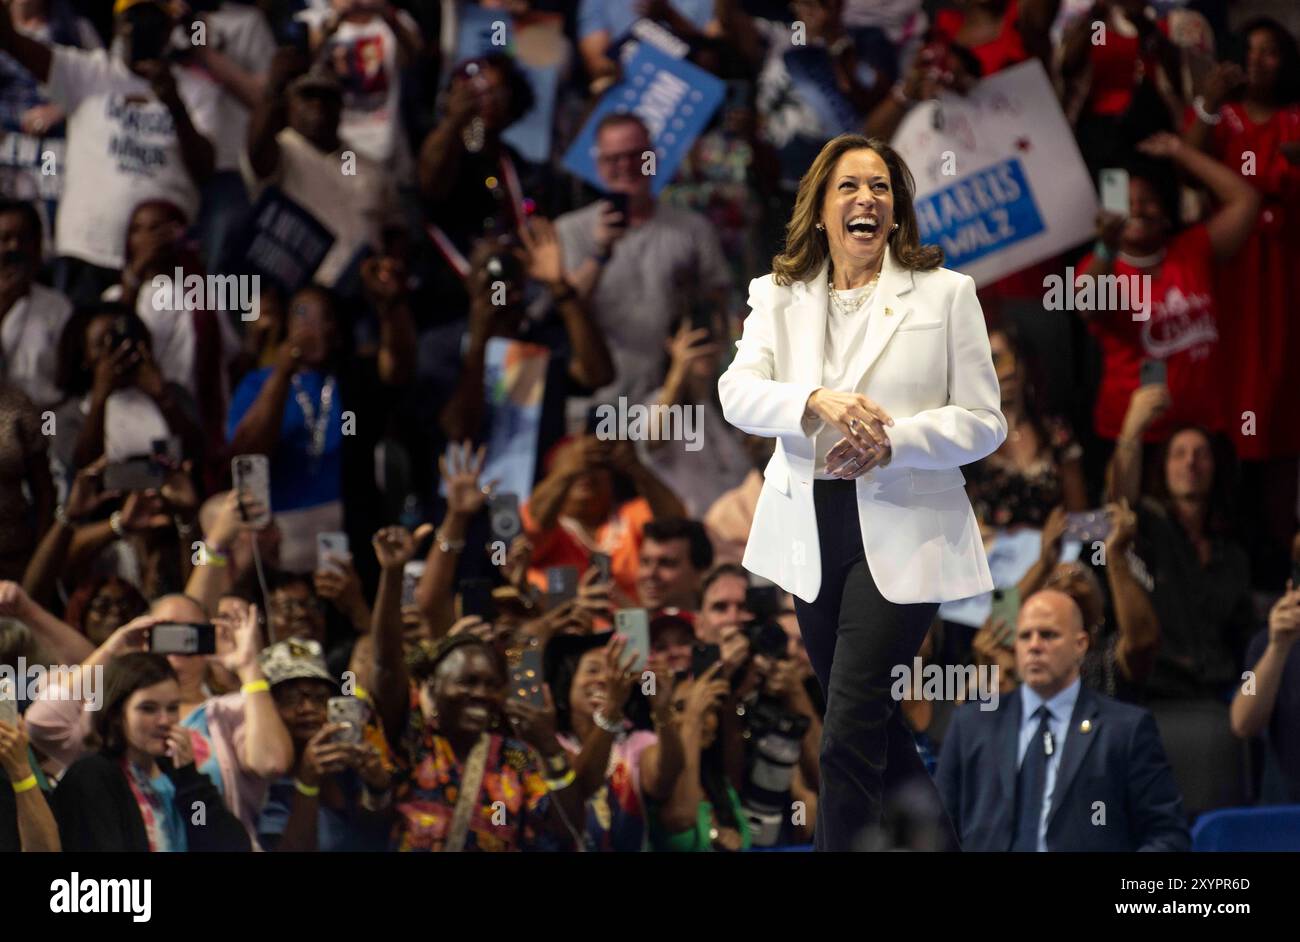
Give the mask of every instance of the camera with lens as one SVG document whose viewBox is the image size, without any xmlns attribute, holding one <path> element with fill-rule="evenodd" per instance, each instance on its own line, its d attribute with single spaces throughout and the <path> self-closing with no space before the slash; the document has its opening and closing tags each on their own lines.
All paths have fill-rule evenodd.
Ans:
<svg viewBox="0 0 1300 942">
<path fill-rule="evenodd" d="M 795 766 L 799 761 L 803 738 L 811 722 L 809 717 L 787 711 L 783 705 L 770 697 L 760 696 L 754 705 L 746 711 L 746 736 L 749 746 L 746 779 L 741 792 L 742 809 L 749 819 L 753 846 L 768 847 L 777 845 L 783 837 L 783 824 L 790 818 L 791 802 L 791 787 Z"/>
</svg>

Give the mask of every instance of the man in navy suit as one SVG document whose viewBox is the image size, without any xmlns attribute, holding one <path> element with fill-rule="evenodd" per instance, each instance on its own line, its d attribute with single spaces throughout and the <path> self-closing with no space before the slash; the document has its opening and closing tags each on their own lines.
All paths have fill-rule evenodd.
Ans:
<svg viewBox="0 0 1300 942">
<path fill-rule="evenodd" d="M 965 851 L 1189 851 L 1190 839 L 1179 792 L 1150 712 L 1106 697 L 1081 686 L 1080 667 L 1089 642 L 1081 614 L 1071 597 L 1053 589 L 1032 594 L 1020 609 L 1015 640 L 1016 669 L 1023 685 L 990 712 L 973 702 L 956 711 L 944 744 L 937 775 L 938 790 Z"/>
</svg>

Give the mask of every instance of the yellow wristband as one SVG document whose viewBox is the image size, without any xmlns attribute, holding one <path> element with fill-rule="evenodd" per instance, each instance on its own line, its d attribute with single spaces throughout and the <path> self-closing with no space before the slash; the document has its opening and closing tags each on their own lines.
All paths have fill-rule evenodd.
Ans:
<svg viewBox="0 0 1300 942">
<path fill-rule="evenodd" d="M 265 679 L 260 679 L 243 684 L 240 689 L 242 694 L 251 694 L 261 692 L 270 692 L 270 687 L 269 682 Z"/>
<path fill-rule="evenodd" d="M 36 776 L 33 774 L 20 781 L 11 783 L 14 794 L 20 794 L 31 790 L 37 787 L 38 783 Z"/>
<path fill-rule="evenodd" d="M 551 792 L 562 790 L 572 784 L 576 778 L 576 772 L 571 768 L 561 777 L 544 779 L 544 783 Z"/>
<path fill-rule="evenodd" d="M 294 784 L 297 791 L 301 794 L 310 798 L 314 798 L 318 796 L 320 792 L 320 786 L 310 786 L 306 785 L 299 780 L 295 779 Z"/>
</svg>

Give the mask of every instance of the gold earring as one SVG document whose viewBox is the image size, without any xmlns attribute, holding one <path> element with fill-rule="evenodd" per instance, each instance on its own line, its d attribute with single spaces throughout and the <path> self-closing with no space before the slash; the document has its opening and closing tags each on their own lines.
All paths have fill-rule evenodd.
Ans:
<svg viewBox="0 0 1300 942">
<path fill-rule="evenodd" d="M 823 224 L 819 223 L 815 225 L 816 230 L 820 232 L 824 232 L 825 228 Z"/>
</svg>

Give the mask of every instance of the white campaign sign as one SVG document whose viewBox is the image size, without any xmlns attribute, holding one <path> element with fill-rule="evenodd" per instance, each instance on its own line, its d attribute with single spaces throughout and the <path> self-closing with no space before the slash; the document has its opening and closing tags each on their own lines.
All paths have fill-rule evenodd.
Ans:
<svg viewBox="0 0 1300 942">
<path fill-rule="evenodd" d="M 971 275 L 980 287 L 1093 238 L 1098 205 L 1095 190 L 1047 75 L 1036 59 L 997 73 L 977 84 L 966 98 L 946 91 L 936 100 L 917 106 L 903 121 L 891 143 L 911 169 L 917 184 L 916 207 L 923 242 L 941 245 L 946 254 L 945 266 Z"/>
</svg>

